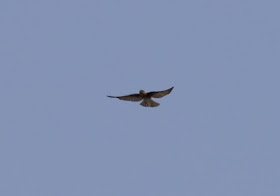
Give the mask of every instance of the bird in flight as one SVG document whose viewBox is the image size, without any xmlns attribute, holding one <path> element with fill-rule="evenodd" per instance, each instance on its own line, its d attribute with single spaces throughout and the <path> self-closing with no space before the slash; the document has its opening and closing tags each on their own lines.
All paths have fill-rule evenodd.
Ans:
<svg viewBox="0 0 280 196">
<path fill-rule="evenodd" d="M 151 99 L 154 98 L 162 98 L 162 97 L 167 95 L 171 92 L 174 87 L 168 89 L 167 90 L 159 91 L 145 92 L 144 90 L 140 90 L 138 94 L 133 94 L 122 96 L 106 96 L 112 98 L 117 98 L 121 100 L 136 102 L 143 101 L 139 104 L 145 107 L 156 107 L 160 105 L 159 103 L 158 103 Z"/>
</svg>

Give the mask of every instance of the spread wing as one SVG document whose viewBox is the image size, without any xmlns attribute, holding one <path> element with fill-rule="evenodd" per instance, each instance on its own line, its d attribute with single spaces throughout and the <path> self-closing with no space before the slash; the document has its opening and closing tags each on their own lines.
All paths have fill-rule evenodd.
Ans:
<svg viewBox="0 0 280 196">
<path fill-rule="evenodd" d="M 164 96 L 169 94 L 172 90 L 174 87 L 171 88 L 163 91 L 155 91 L 147 93 L 147 95 L 152 97 L 155 98 L 160 98 Z"/>
<path fill-rule="evenodd" d="M 142 99 L 140 96 L 140 94 L 129 94 L 131 95 L 121 96 L 106 96 L 112 98 L 117 98 L 121 100 L 136 102 L 141 101 Z"/>
</svg>

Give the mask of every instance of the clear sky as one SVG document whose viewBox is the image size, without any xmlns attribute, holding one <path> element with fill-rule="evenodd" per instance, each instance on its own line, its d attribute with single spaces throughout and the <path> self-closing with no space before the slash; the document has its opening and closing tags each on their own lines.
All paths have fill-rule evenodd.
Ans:
<svg viewBox="0 0 280 196">
<path fill-rule="evenodd" d="M 0 2 L 0 189 L 0 196 L 182 196 L 280 196 L 280 76 L 280 2 L 276 0 L 206 0 L 166 1 L 144 0 L 140 1 L 122 0 L 78 0 L 62 0 L 34 1 L 28 0 L 5 0 Z M 170 95 L 157 100 L 161 105 L 156 108 L 145 108 L 136 103 L 107 98 L 106 95 L 124 95 L 138 92 L 141 88 L 147 91 L 162 90 L 175 86 Z"/>
</svg>

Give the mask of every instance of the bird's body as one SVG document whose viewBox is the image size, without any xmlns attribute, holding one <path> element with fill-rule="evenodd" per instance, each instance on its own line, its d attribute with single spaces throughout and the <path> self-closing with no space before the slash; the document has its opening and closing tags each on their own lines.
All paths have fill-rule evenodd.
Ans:
<svg viewBox="0 0 280 196">
<path fill-rule="evenodd" d="M 143 100 L 140 104 L 141 105 L 145 107 L 156 107 L 160 105 L 160 104 L 152 100 L 152 98 L 160 98 L 164 96 L 169 94 L 172 90 L 174 87 L 171 88 L 163 91 L 156 91 L 148 92 L 148 93 L 143 90 L 141 90 L 140 89 L 139 94 L 132 94 L 124 96 L 109 96 L 107 97 L 113 98 L 117 98 L 121 100 L 137 102 Z"/>
</svg>

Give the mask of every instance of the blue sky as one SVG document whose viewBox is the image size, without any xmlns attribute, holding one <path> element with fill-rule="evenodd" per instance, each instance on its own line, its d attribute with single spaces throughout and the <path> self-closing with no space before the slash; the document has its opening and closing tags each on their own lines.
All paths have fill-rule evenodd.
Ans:
<svg viewBox="0 0 280 196">
<path fill-rule="evenodd" d="M 14 0 L 0 2 L 0 87 L 1 91 L 0 106 L 0 195 L 11 196 L 74 196 L 79 195 L 114 196 L 187 196 L 247 196 L 280 195 L 280 160 L 279 151 L 280 125 L 279 58 L 280 48 L 279 1 L 242 0 L 228 1 L 215 0 L 163 1 L 101 1 L 73 0 L 25 1 Z M 159 100 L 160 108 L 145 108 L 136 103 L 127 102 L 107 98 L 106 95 L 123 95 L 138 92 L 141 88 L 147 91 L 162 90 L 175 86 L 171 94 Z"/>
</svg>

